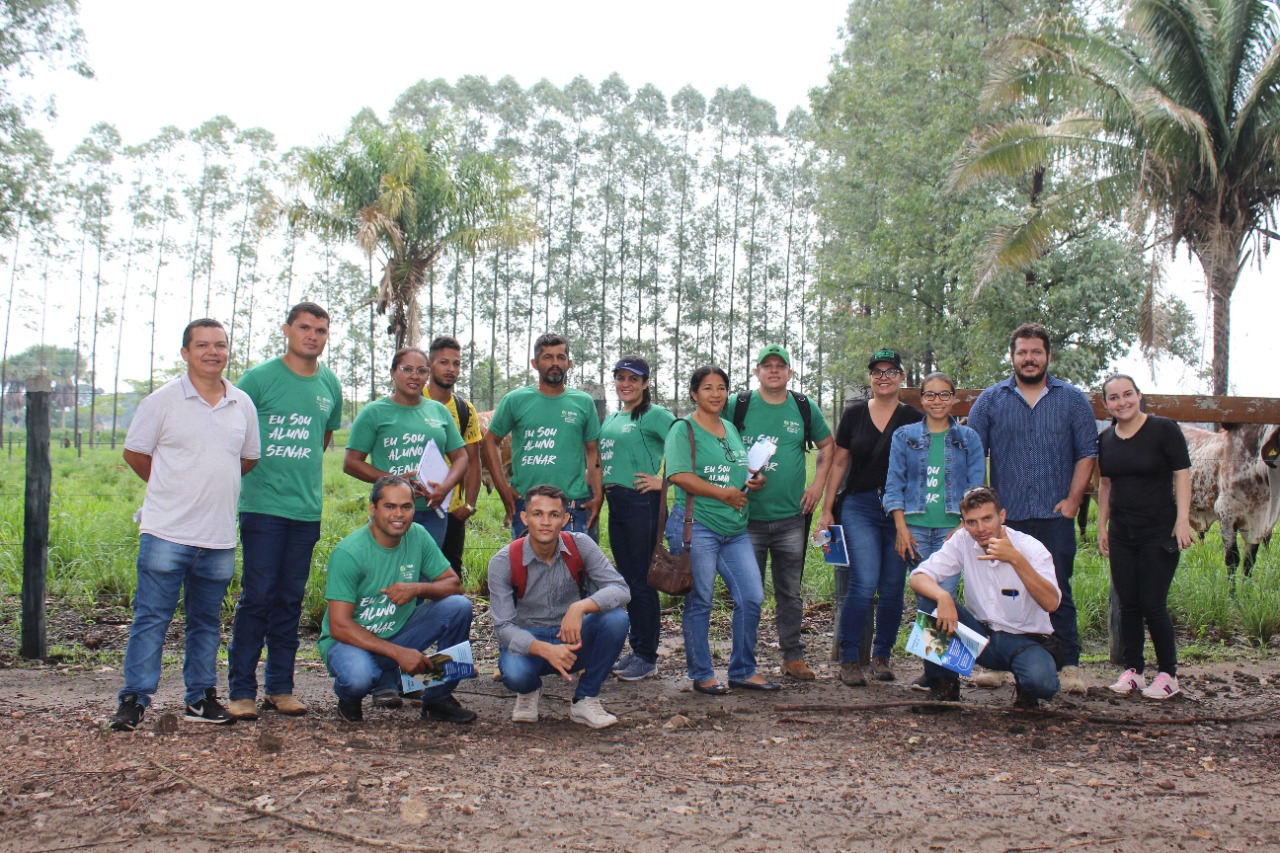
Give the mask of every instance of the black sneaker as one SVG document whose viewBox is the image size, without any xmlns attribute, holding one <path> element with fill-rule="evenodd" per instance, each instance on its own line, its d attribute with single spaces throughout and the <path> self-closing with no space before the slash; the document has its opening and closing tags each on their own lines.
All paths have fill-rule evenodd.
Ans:
<svg viewBox="0 0 1280 853">
<path fill-rule="evenodd" d="M 934 682 L 925 698 L 930 702 L 939 703 L 958 703 L 960 696 L 960 687 L 958 678 L 941 677 Z M 955 709 L 934 705 L 926 706 L 912 706 L 912 712 L 920 714 L 939 714 Z"/>
<path fill-rule="evenodd" d="M 1040 710 L 1040 700 L 1025 694 L 1015 684 L 1015 692 L 1014 707 L 1020 710 Z"/>
<path fill-rule="evenodd" d="M 122 697 L 115 714 L 109 722 L 109 728 L 114 731 L 134 731 L 140 723 L 145 711 L 145 707 L 139 703 L 137 694 L 129 693 Z"/>
<path fill-rule="evenodd" d="M 206 688 L 204 698 L 193 704 L 187 704 L 184 719 L 189 722 L 196 722 L 218 724 L 233 724 L 236 720 L 218 701 L 215 688 Z"/>
<path fill-rule="evenodd" d="M 921 692 L 929 692 L 933 686 L 933 680 L 922 674 L 910 683 L 909 687 L 912 691 Z"/>
<path fill-rule="evenodd" d="M 361 702 L 358 701 L 353 703 L 345 702 L 339 699 L 337 703 L 337 715 L 339 719 L 347 723 L 358 724 L 363 722 L 363 714 Z"/>
<path fill-rule="evenodd" d="M 465 709 L 451 694 L 431 703 L 422 705 L 421 718 L 425 720 L 437 721 L 458 724 L 467 724 L 472 722 L 477 718 L 475 712 Z"/>
</svg>

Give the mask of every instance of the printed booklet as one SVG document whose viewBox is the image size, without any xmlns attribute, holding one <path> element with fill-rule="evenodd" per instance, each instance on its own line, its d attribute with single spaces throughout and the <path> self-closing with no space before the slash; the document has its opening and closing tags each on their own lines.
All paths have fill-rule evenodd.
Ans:
<svg viewBox="0 0 1280 853">
<path fill-rule="evenodd" d="M 956 633 L 948 637 L 938 628 L 935 611 L 928 613 L 918 610 L 915 622 L 906 644 L 906 651 L 966 676 L 970 675 L 977 659 L 987 644 L 988 639 L 962 624 L 957 624 Z"/>
<path fill-rule="evenodd" d="M 849 566 L 850 560 L 844 530 L 841 525 L 829 525 L 827 535 L 821 545 L 825 563 L 829 565 L 842 566 Z"/>
<path fill-rule="evenodd" d="M 468 640 L 456 645 L 440 650 L 431 657 L 433 668 L 429 673 L 422 673 L 429 678 L 425 683 L 417 677 L 401 673 L 402 685 L 402 693 L 409 696 L 419 693 L 427 687 L 437 685 L 449 681 L 458 681 L 476 677 L 472 647 Z"/>
</svg>

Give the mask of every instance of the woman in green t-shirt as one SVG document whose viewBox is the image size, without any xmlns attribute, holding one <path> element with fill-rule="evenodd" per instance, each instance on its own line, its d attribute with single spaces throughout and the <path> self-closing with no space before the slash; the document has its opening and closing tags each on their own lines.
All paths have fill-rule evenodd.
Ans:
<svg viewBox="0 0 1280 853">
<path fill-rule="evenodd" d="M 645 359 L 632 355 L 619 359 L 614 368 L 615 389 L 623 409 L 609 415 L 601 426 L 599 442 L 602 478 L 609 509 L 608 527 L 612 553 L 618 570 L 630 587 L 631 597 L 627 607 L 630 624 L 631 653 L 618 661 L 613 671 L 620 680 L 635 681 L 655 675 L 660 626 L 660 605 L 658 595 L 647 583 L 647 569 L 657 540 L 662 490 L 661 470 L 665 439 L 674 418 L 668 409 L 652 403 L 650 388 L 650 367 Z"/>
<path fill-rule="evenodd" d="M 468 463 L 463 441 L 452 415 L 444 405 L 422 395 L 429 377 L 428 356 L 418 347 L 407 347 L 396 351 L 391 362 L 392 395 L 372 402 L 361 410 L 353 423 L 346 449 L 343 466 L 344 473 L 371 484 L 384 474 L 396 474 L 410 479 L 415 491 L 415 521 L 425 527 L 437 545 L 442 544 L 448 520 L 444 514 L 450 495 L 465 473 Z M 422 482 L 415 476 L 427 445 L 432 439 L 449 464 L 448 475 L 439 483 Z"/>
<path fill-rule="evenodd" d="M 711 695 L 725 695 L 731 688 L 772 692 L 781 688 L 756 671 L 755 649 L 763 592 L 763 582 L 747 530 L 747 490 L 758 490 L 764 483 L 763 475 L 748 479 L 746 452 L 736 428 L 720 416 L 729 392 L 728 374 L 718 366 L 704 366 L 695 371 L 690 381 L 690 395 L 697 408 L 686 422 L 692 425 L 693 449 L 687 423 L 673 423 L 665 442 L 666 475 L 677 491 L 666 529 L 669 546 L 674 554 L 682 553 L 686 496 L 693 496 L 691 552 L 693 587 L 686 597 L 682 619 L 687 669 L 695 691 Z M 734 603 L 728 688 L 717 680 L 709 645 L 709 620 L 716 573 L 722 577 Z"/>
</svg>

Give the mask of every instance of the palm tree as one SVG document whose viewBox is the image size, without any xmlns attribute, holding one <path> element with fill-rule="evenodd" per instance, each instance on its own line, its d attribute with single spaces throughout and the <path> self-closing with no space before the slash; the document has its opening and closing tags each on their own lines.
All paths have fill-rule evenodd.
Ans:
<svg viewBox="0 0 1280 853">
<path fill-rule="evenodd" d="M 448 249 L 470 253 L 501 247 L 513 247 L 534 238 L 536 230 L 521 203 L 522 190 L 513 182 L 507 162 L 485 154 L 457 152 L 435 128 L 414 130 L 399 122 L 385 127 L 364 113 L 355 118 L 344 140 L 304 152 L 299 175 L 309 186 L 318 204 L 293 210 L 293 219 L 321 232 L 354 239 L 370 257 L 380 251 L 383 267 L 377 298 L 378 313 L 388 315 L 388 333 L 394 336 L 396 347 L 417 343 L 420 336 L 418 293 L 427 281 L 427 272 Z"/>
<path fill-rule="evenodd" d="M 1200 262 L 1213 303 L 1213 393 L 1228 393 L 1230 301 L 1242 268 L 1276 236 L 1275 205 L 1280 192 L 1280 27 L 1274 0 L 1132 0 L 1119 33 L 1069 17 L 1050 18 L 997 44 L 984 99 L 989 108 L 1006 110 L 1014 118 L 971 137 L 952 174 L 953 187 L 963 188 L 991 178 L 1032 176 L 1031 203 L 1017 222 L 994 232 L 980 271 L 984 281 L 1011 269 L 1027 268 L 1048 253 L 1084 216 L 1097 215 L 1125 219 L 1140 233 L 1149 232 L 1172 253 L 1182 242 Z M 1144 322 L 1143 344 L 1153 345 L 1154 326 Z"/>
</svg>

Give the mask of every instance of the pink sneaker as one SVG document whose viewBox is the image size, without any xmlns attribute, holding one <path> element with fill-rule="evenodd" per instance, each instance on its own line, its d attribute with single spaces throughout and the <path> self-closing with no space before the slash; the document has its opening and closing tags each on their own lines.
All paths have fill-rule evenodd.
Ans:
<svg viewBox="0 0 1280 853">
<path fill-rule="evenodd" d="M 1172 697 L 1180 692 L 1177 678 L 1161 672 L 1146 689 L 1142 690 L 1142 695 L 1147 698 L 1162 700 Z"/>
<path fill-rule="evenodd" d="M 1144 676 L 1136 671 L 1133 667 L 1125 671 L 1118 677 L 1117 681 L 1109 686 L 1110 690 L 1118 694 L 1126 695 L 1136 690 L 1140 691 L 1147 687 Z"/>
</svg>

